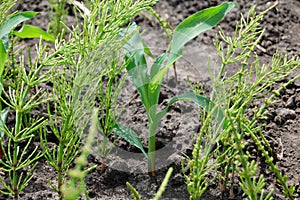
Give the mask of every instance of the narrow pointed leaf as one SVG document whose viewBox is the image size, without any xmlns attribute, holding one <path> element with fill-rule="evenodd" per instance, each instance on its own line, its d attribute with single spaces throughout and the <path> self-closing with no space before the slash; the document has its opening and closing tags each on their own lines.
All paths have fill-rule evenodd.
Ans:
<svg viewBox="0 0 300 200">
<path fill-rule="evenodd" d="M 148 68 L 144 53 L 144 44 L 138 32 L 136 32 L 128 41 L 123 47 L 123 50 L 126 54 L 126 58 L 131 60 L 127 66 L 126 69 L 130 77 L 138 91 L 142 99 L 143 103 L 147 110 L 151 106 L 149 100 L 149 96 L 148 91 L 149 83 Z M 134 24 L 127 30 L 130 31 L 134 30 L 135 24 Z"/>
<path fill-rule="evenodd" d="M 0 127 L 3 129 L 6 122 L 7 116 L 10 109 L 11 108 L 7 107 L 1 111 L 0 116 L 1 114 L 0 119 L 1 117 L 0 123 Z M 3 130 L 0 129 L 0 138 L 3 138 L 4 137 L 4 133 Z"/>
<path fill-rule="evenodd" d="M 147 153 L 144 150 L 141 142 L 140 139 L 136 133 L 131 129 L 121 124 L 116 124 L 113 130 L 115 133 L 117 135 L 124 139 L 132 145 L 133 145 L 140 149 L 145 156 L 147 157 Z"/>
<path fill-rule="evenodd" d="M 201 33 L 210 29 L 217 25 L 230 10 L 237 5 L 237 3 L 231 2 L 225 2 L 220 5 L 215 7 L 211 7 L 200 11 L 190 16 L 183 21 L 175 28 L 173 36 L 170 45 L 170 56 L 167 65 L 174 62 L 177 58 L 181 56 L 184 45 L 191 40 L 197 36 Z"/>
<path fill-rule="evenodd" d="M 2 76 L 4 69 L 5 65 L 8 55 L 3 43 L 2 42 L 1 38 L 0 40 L 0 81 L 2 81 Z"/>
<path fill-rule="evenodd" d="M 164 110 L 157 114 L 157 117 L 163 117 L 166 113 L 171 105 L 181 100 L 186 100 L 191 101 L 195 103 L 199 106 L 205 109 L 206 112 L 210 112 L 213 111 L 213 115 L 219 124 L 223 124 L 224 129 L 227 125 L 227 123 L 224 114 L 225 114 L 224 110 L 220 107 L 216 105 L 209 99 L 203 96 L 198 95 L 194 93 L 187 93 L 185 94 L 179 95 L 171 99 L 167 106 Z"/>
<path fill-rule="evenodd" d="M 203 32 L 212 28 L 219 23 L 222 19 L 233 7 L 238 4 L 231 2 L 225 2 L 220 5 L 215 7 L 211 7 L 200 11 L 190 16 L 180 23 L 175 29 L 169 47 L 169 56 L 165 67 L 160 70 L 151 80 L 151 89 L 154 90 L 157 84 L 161 82 L 164 76 L 173 63 L 177 61 L 182 55 L 184 45 L 191 40 Z"/>
<path fill-rule="evenodd" d="M 152 65 L 151 67 L 150 74 L 150 79 L 152 79 L 158 72 L 161 68 L 166 58 L 166 55 L 168 54 L 164 53 L 162 54 L 158 57 L 156 59 Z"/>
<path fill-rule="evenodd" d="M 21 38 L 38 38 L 43 37 L 41 38 L 47 41 L 50 41 L 54 43 L 55 41 L 55 40 L 54 36 L 48 33 L 42 29 L 38 27 L 30 25 L 24 25 L 19 31 L 15 31 L 12 33 Z"/>
<path fill-rule="evenodd" d="M 7 51 L 8 45 L 8 35 L 16 26 L 25 21 L 31 19 L 36 15 L 39 13 L 37 12 L 19 12 L 9 17 L 3 24 L 0 28 L 0 39 L 4 40 L 3 41 L 3 43 Z"/>
<path fill-rule="evenodd" d="M 151 57 L 151 58 L 155 58 L 150 49 L 144 41 L 142 41 L 143 43 L 144 49 L 144 53 Z"/>
</svg>

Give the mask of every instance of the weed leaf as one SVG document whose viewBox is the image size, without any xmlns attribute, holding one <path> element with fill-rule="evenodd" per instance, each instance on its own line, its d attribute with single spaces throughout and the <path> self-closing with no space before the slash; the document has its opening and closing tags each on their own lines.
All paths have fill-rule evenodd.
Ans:
<svg viewBox="0 0 300 200">
<path fill-rule="evenodd" d="M 140 149 L 145 156 L 147 157 L 147 155 L 143 148 L 142 144 L 137 134 L 131 129 L 121 124 L 119 124 L 117 123 L 113 129 L 114 133 L 124 139 L 132 145 L 133 145 Z"/>
<path fill-rule="evenodd" d="M 12 33 L 21 38 L 38 38 L 43 37 L 41 38 L 47 41 L 50 41 L 54 43 L 55 41 L 55 40 L 54 36 L 53 36 L 42 29 L 38 27 L 30 25 L 24 25 L 19 31 L 15 31 Z"/>
</svg>

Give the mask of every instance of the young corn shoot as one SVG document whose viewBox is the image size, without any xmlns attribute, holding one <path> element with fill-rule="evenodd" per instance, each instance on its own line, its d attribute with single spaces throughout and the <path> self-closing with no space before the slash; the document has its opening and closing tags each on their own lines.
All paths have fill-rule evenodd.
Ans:
<svg viewBox="0 0 300 200">
<path fill-rule="evenodd" d="M 157 111 L 158 107 L 158 100 L 163 79 L 168 70 L 182 55 L 183 48 L 185 44 L 201 33 L 214 27 L 237 3 L 225 2 L 218 6 L 205 9 L 192 15 L 179 24 L 175 29 L 170 43 L 166 52 L 157 57 L 150 69 L 150 73 L 148 73 L 148 66 L 145 57 L 145 50 L 147 49 L 138 33 L 134 34 L 133 36 L 123 48 L 127 58 L 130 62 L 126 69 L 136 88 L 142 100 L 142 102 L 146 110 L 149 124 L 148 135 L 148 151 L 147 155 L 148 159 L 148 171 L 151 176 L 155 175 L 155 148 L 156 131 L 160 121 L 168 111 L 168 109 L 171 105 L 180 100 L 189 100 L 194 102 L 200 106 L 210 110 L 209 104 L 211 104 L 210 100 L 204 97 L 191 93 L 183 94 L 173 98 L 165 109 L 159 112 Z M 126 139 L 142 150 L 145 153 L 141 144 L 135 133 L 130 129 L 118 124 L 114 130 L 116 134 Z M 223 115 L 221 110 L 217 109 L 213 116 L 217 116 L 220 123 L 223 119 Z M 131 31 L 136 28 L 134 24 L 126 31 Z"/>
</svg>

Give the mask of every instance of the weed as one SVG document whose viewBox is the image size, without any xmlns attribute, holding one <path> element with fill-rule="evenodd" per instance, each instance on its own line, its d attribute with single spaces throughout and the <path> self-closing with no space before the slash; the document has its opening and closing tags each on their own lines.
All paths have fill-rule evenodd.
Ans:
<svg viewBox="0 0 300 200">
<path fill-rule="evenodd" d="M 15 27 L 19 24 L 34 17 L 38 13 L 34 12 L 22 12 L 9 15 L 5 18 L 1 15 L 0 34 L 0 87 L 1 111 L 0 152 L 1 156 L 0 160 L 1 166 L 0 170 L 6 173 L 9 178 L 9 183 L 0 177 L 0 181 L 4 188 L 0 192 L 4 194 L 12 194 L 15 200 L 19 198 L 19 193 L 25 188 L 32 177 L 32 173 L 38 163 L 37 161 L 42 155 L 38 150 L 38 145 L 31 149 L 32 142 L 35 138 L 35 134 L 46 121 L 42 118 L 33 119 L 30 115 L 30 111 L 34 108 L 48 100 L 44 98 L 44 93 L 40 90 L 32 91 L 38 85 L 49 80 L 47 77 L 47 72 L 43 75 L 38 74 L 44 67 L 38 65 L 39 59 L 32 60 L 30 49 L 28 50 L 29 60 L 26 64 L 23 55 L 19 57 L 19 62 L 17 62 L 16 53 L 14 53 L 14 39 L 11 43 L 8 39 L 15 35 L 21 38 L 43 38 L 47 40 L 53 40 L 52 36 L 38 27 L 28 25 L 24 25 L 19 31 L 14 31 Z M 10 108 L 15 115 L 15 120 L 14 127 L 8 127 L 5 123 Z M 4 13 L 8 14 L 10 9 L 14 6 L 15 1 L 6 1 L 0 5 L 0 10 L 4 10 Z M 25 175 L 23 169 L 29 169 Z M 2 109 L 3 104 L 8 107 Z M 27 64 L 28 65 L 27 72 L 25 69 Z"/>
<path fill-rule="evenodd" d="M 110 1 L 105 1 L 94 0 L 89 3 L 89 14 L 82 12 L 80 8 L 75 4 L 77 18 L 83 18 L 82 23 L 74 27 L 64 27 L 71 34 L 68 41 L 63 39 L 63 33 L 57 40 L 54 52 L 46 57 L 41 65 L 50 66 L 57 66 L 52 76 L 53 90 L 49 94 L 53 101 L 48 107 L 49 123 L 50 128 L 58 142 L 53 146 L 47 141 L 46 126 L 41 137 L 41 143 L 45 156 L 49 163 L 58 173 L 58 182 L 57 186 L 51 184 L 58 193 L 61 200 L 63 196 L 61 188 L 65 181 L 66 173 L 69 169 L 70 165 L 77 156 L 82 145 L 82 141 L 92 108 L 96 107 L 96 99 L 99 98 L 100 102 L 99 112 L 101 120 L 99 127 L 101 133 L 105 136 L 100 145 L 100 151 L 98 147 L 93 150 L 103 158 L 109 153 L 107 137 L 110 133 L 115 119 L 116 99 L 124 82 L 120 82 L 120 86 L 113 84 L 126 63 L 119 67 L 120 54 L 120 50 L 129 38 L 129 34 L 125 35 L 121 38 L 118 36 L 122 26 L 129 22 L 132 17 L 142 10 L 146 9 L 157 1 L 140 1 L 138 2 L 128 1 L 125 5 L 123 1 L 108 0 Z M 102 85 L 104 77 L 108 77 L 108 82 L 106 86 Z"/>
<path fill-rule="evenodd" d="M 276 176 L 278 183 L 282 185 L 283 193 L 290 199 L 294 199 L 293 194 L 296 187 L 287 185 L 288 176 L 283 176 L 274 162 L 272 156 L 272 150 L 269 143 L 262 132 L 263 125 L 256 125 L 260 120 L 265 118 L 266 110 L 267 106 L 271 104 L 275 96 L 288 85 L 300 77 L 300 74 L 294 77 L 275 91 L 270 90 L 274 84 L 281 81 L 300 67 L 300 60 L 295 58 L 289 59 L 277 53 L 273 56 L 271 63 L 266 65 L 260 65 L 255 49 L 263 34 L 264 30 L 259 27 L 259 22 L 263 19 L 263 15 L 276 5 L 257 15 L 252 6 L 247 17 L 242 17 L 240 23 L 236 25 L 236 30 L 233 37 L 226 36 L 222 29 L 215 41 L 215 45 L 221 61 L 221 67 L 218 75 L 213 79 L 214 87 L 210 99 L 224 111 L 225 121 L 224 125 L 220 126 L 217 121 L 213 119 L 211 111 L 204 115 L 202 119 L 203 123 L 198 139 L 193 152 L 193 158 L 189 161 L 190 173 L 186 178 L 190 199 L 199 199 L 211 183 L 218 179 L 213 179 L 209 182 L 211 173 L 217 173 L 223 198 L 229 182 L 231 190 L 234 179 L 238 174 L 239 178 L 239 183 L 242 189 L 249 199 L 272 199 L 272 190 L 264 194 L 265 181 L 263 175 L 257 176 L 257 172 L 258 165 L 251 157 L 251 153 L 246 150 L 246 147 L 249 142 L 248 137 L 261 153 L 270 169 Z M 238 64 L 241 66 L 235 74 L 228 77 L 225 69 L 234 63 Z M 263 99 L 265 103 L 259 108 L 255 108 L 250 116 L 247 113 L 251 112 L 250 106 L 254 99 Z M 232 199 L 234 197 L 231 191 Z"/>
</svg>

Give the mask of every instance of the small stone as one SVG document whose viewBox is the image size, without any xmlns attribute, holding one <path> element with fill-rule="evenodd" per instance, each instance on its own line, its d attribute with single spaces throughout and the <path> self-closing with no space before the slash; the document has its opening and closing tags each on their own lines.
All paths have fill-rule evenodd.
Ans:
<svg viewBox="0 0 300 200">
<path fill-rule="evenodd" d="M 290 96 L 287 101 L 286 103 L 286 107 L 291 108 L 295 108 L 295 104 L 296 106 L 295 101 L 295 95 L 291 96 Z"/>
<path fill-rule="evenodd" d="M 285 108 L 281 108 L 277 110 L 277 115 L 274 120 L 275 121 L 277 125 L 283 125 L 287 120 L 291 119 L 295 119 L 296 117 L 296 112 L 293 110 Z"/>
<path fill-rule="evenodd" d="M 294 83 L 295 86 L 300 87 L 300 79 L 296 79 Z"/>
</svg>

